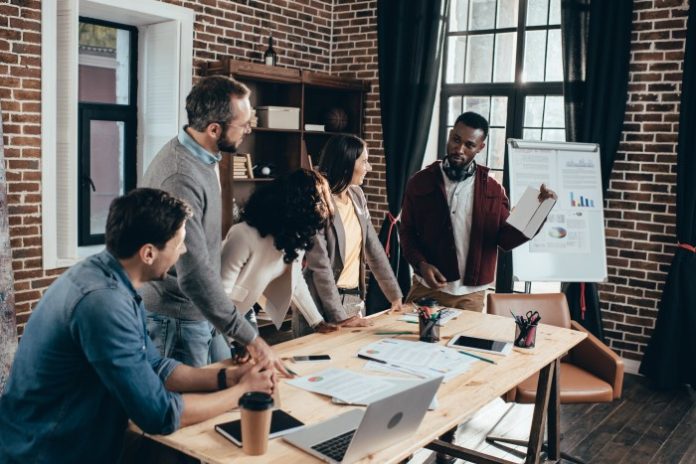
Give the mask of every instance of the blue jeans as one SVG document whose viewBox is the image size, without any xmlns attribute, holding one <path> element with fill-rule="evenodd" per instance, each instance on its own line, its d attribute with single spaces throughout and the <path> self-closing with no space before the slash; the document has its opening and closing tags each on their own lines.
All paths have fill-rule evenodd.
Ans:
<svg viewBox="0 0 696 464">
<path fill-rule="evenodd" d="M 199 321 L 174 318 L 151 312 L 147 312 L 147 327 L 148 333 L 154 344 L 163 357 L 172 358 L 193 367 L 200 367 L 209 364 L 209 352 L 214 333 L 212 325 L 206 320 Z"/>
<path fill-rule="evenodd" d="M 238 350 L 243 349 L 234 342 L 231 346 L 223 335 L 219 331 L 215 330 L 210 346 L 209 355 L 209 362 L 213 363 L 227 359 L 234 356 Z M 254 328 L 258 335 L 258 325 L 255 311 L 253 308 L 245 314 L 245 318 Z"/>
</svg>

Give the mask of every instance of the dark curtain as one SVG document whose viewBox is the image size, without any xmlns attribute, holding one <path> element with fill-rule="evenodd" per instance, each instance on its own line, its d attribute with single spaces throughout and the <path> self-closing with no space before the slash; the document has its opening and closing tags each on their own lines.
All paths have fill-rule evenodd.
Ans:
<svg viewBox="0 0 696 464">
<path fill-rule="evenodd" d="M 377 0 L 379 74 L 381 117 L 386 165 L 386 181 L 389 212 L 385 218 L 380 233 L 380 237 L 405 296 L 410 287 L 408 265 L 400 252 L 397 221 L 407 180 L 419 169 L 422 163 L 430 125 L 441 59 L 449 0 L 431 0 L 409 1 Z M 375 278 L 371 275 L 366 303 L 368 314 L 387 308 L 389 303 L 380 290 Z"/>
<path fill-rule="evenodd" d="M 599 143 L 601 152 L 601 168 L 603 191 L 607 189 L 623 125 L 627 95 L 633 0 L 562 0 L 562 30 L 564 69 L 564 93 L 566 116 L 566 136 L 568 141 Z M 572 318 L 580 323 L 597 337 L 603 340 L 603 332 L 598 287 L 596 283 L 573 282 L 563 284 L 562 289 L 567 296 Z"/>
<path fill-rule="evenodd" d="M 639 371 L 650 378 L 659 388 L 670 388 L 686 383 L 696 388 L 696 248 L 696 187 L 693 178 L 696 168 L 696 83 L 696 9 L 691 1 L 687 27 L 681 100 L 677 160 L 677 238 L 678 244 L 662 294 L 655 330 L 648 345 Z"/>
</svg>

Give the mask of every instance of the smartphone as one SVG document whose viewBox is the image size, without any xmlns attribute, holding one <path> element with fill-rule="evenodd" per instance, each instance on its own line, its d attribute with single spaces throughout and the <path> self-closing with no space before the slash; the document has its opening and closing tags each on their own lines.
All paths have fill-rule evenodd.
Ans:
<svg viewBox="0 0 696 464">
<path fill-rule="evenodd" d="M 275 438 L 283 435 L 304 426 L 304 423 L 282 410 L 278 409 L 272 411 L 271 426 L 269 439 Z M 231 441 L 238 446 L 242 447 L 241 419 L 215 425 L 215 430 L 223 436 Z"/>
<path fill-rule="evenodd" d="M 323 361 L 327 361 L 331 359 L 329 355 L 323 354 L 321 355 L 316 355 L 298 356 L 294 356 L 291 358 L 293 362 L 310 362 Z"/>
<path fill-rule="evenodd" d="M 456 348 L 463 348 L 495 354 L 507 355 L 512 350 L 512 343 L 504 341 L 493 340 L 467 336 L 459 334 L 453 337 L 447 345 Z"/>
</svg>

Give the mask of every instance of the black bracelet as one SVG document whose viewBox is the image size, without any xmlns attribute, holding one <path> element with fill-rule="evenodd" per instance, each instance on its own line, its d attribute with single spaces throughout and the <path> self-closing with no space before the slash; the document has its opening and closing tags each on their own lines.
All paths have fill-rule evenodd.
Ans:
<svg viewBox="0 0 696 464">
<path fill-rule="evenodd" d="M 228 387 L 226 376 L 226 370 L 227 369 L 223 368 L 218 371 L 217 377 L 218 385 L 218 389 L 221 390 L 227 389 Z"/>
</svg>

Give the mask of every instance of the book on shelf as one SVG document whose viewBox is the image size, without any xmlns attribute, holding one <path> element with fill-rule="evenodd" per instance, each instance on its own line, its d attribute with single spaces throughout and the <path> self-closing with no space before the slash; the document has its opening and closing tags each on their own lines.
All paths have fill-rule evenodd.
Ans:
<svg viewBox="0 0 696 464">
<path fill-rule="evenodd" d="M 252 179 L 254 178 L 250 154 L 246 153 L 246 154 L 241 153 L 233 156 L 233 163 L 232 168 L 233 179 Z"/>
</svg>

